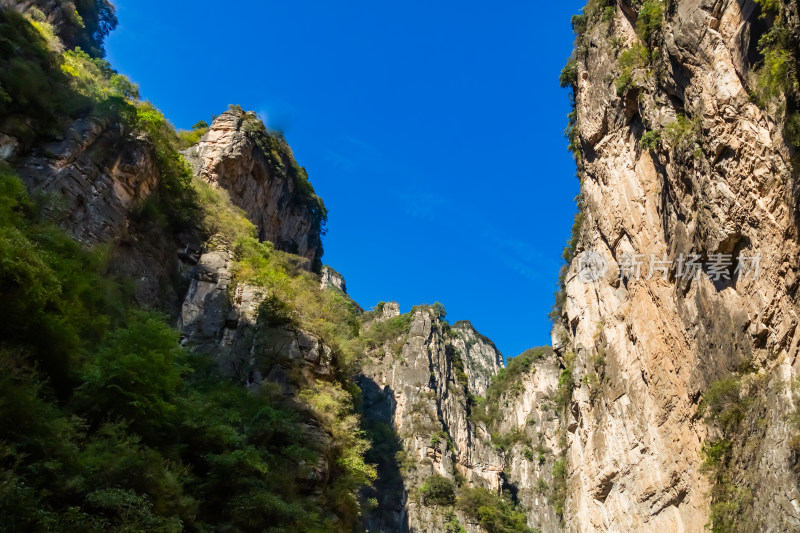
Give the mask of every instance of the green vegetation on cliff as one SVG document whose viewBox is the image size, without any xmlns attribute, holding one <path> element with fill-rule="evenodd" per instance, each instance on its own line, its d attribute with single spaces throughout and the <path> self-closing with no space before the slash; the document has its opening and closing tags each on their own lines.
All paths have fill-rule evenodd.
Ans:
<svg viewBox="0 0 800 533">
<path fill-rule="evenodd" d="M 359 335 L 354 305 L 337 291 L 320 291 L 318 278 L 299 267 L 302 260 L 254 240 L 254 227 L 223 193 L 195 181 L 179 150 L 183 145 L 173 127 L 153 105 L 138 100 L 138 89 L 99 58 L 100 48 L 53 51 L 54 32 L 43 19 L 33 20 L 0 8 L 0 123 L 25 145 L 61 135 L 67 122 L 77 118 L 109 121 L 145 137 L 153 146 L 160 174 L 159 192 L 138 209 L 138 218 L 167 230 L 197 230 L 211 244 L 235 244 L 237 281 L 265 286 L 287 322 L 313 331 L 334 349 L 336 374 L 330 381 L 317 381 L 295 398 L 288 398 L 269 386 L 250 387 L 218 370 L 218 363 L 179 344 L 179 334 L 163 315 L 130 307 L 130 280 L 113 278 L 108 271 L 109 247 L 87 250 L 41 216 L 10 167 L 0 166 L 0 316 L 0 360 L 4 369 L 0 385 L 0 522 L 14 531 L 351 531 L 359 525 L 358 491 L 375 478 L 374 468 L 363 460 L 369 446 L 359 427 L 357 387 L 342 377 L 352 375 L 355 349 L 348 344 Z M 102 1 L 95 16 L 82 11 L 90 42 L 101 43 L 112 23 Z M 324 462 L 329 479 L 316 481 L 315 467 Z M 321 430 L 331 441 L 318 438 Z"/>
<path fill-rule="evenodd" d="M 527 526 L 527 519 L 524 513 L 517 509 L 513 502 L 505 497 L 487 489 L 475 487 L 476 488 L 465 488 L 460 491 L 457 502 L 457 508 L 474 520 L 488 533 L 534 533 L 534 530 Z"/>
<path fill-rule="evenodd" d="M 783 119 L 784 136 L 788 144 L 800 149 L 800 28 L 797 21 L 798 11 L 797 5 L 790 2 L 779 0 L 756 0 L 761 8 L 761 18 L 767 20 L 770 25 L 769 30 L 760 37 L 758 44 L 758 49 L 764 59 L 757 67 L 755 73 L 755 86 L 751 93 L 751 99 L 763 107 L 769 108 Z"/>
<path fill-rule="evenodd" d="M 0 291 L 4 297 L 0 358 L 5 369 L 0 390 L 0 458 L 5 466 L 0 485 L 0 520 L 13 530 L 44 531 L 120 530 L 125 531 L 227 530 L 254 531 L 328 531 L 358 521 L 357 490 L 375 476 L 363 460 L 367 445 L 358 432 L 351 394 L 335 383 L 321 383 L 306 393 L 304 409 L 267 389 L 250 391 L 216 372 L 216 364 L 179 346 L 178 335 L 160 315 L 129 309 L 125 304 L 125 284 L 106 277 L 102 250 L 86 252 L 57 229 L 39 220 L 19 181 L 5 168 L 0 179 Z M 333 483 L 318 503 L 307 499 L 297 481 L 318 458 L 334 453 Z M 333 450 L 306 437 L 309 423 L 320 424 L 334 437 Z"/>
</svg>

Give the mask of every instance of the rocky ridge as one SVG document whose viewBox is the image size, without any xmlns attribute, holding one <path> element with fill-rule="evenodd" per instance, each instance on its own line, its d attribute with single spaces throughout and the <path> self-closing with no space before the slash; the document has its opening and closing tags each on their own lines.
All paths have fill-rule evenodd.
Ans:
<svg viewBox="0 0 800 533">
<path fill-rule="evenodd" d="M 197 145 L 188 150 L 187 155 L 200 179 L 227 191 L 233 203 L 242 209 L 256 226 L 259 240 L 273 242 L 277 249 L 305 257 L 318 271 L 323 251 L 321 240 L 326 214 L 324 204 L 313 192 L 304 170 L 297 164 L 289 147 L 279 135 L 268 132 L 256 114 L 233 107 L 215 118 L 209 129 Z"/>
</svg>

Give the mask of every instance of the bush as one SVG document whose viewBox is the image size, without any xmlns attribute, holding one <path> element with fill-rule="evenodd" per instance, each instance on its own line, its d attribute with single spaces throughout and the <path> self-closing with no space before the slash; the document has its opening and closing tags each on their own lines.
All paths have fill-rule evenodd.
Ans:
<svg viewBox="0 0 800 533">
<path fill-rule="evenodd" d="M 467 533 L 465 528 L 461 525 L 454 511 L 450 510 L 446 517 L 447 522 L 445 525 L 445 533 Z"/>
<path fill-rule="evenodd" d="M 189 368 L 186 364 L 186 354 L 180 346 L 178 332 L 166 325 L 166 317 L 151 313 L 135 311 L 131 313 L 126 327 L 109 332 L 103 340 L 94 359 L 84 371 L 83 384 L 77 389 L 75 400 L 81 411 L 96 423 L 106 418 L 129 420 L 132 429 L 141 435 L 152 435 L 175 412 L 175 397 Z"/>
<path fill-rule="evenodd" d="M 452 481 L 438 474 L 432 474 L 419 489 L 419 495 L 424 505 L 431 506 L 449 506 L 454 505 L 456 500 L 455 485 Z"/>
<path fill-rule="evenodd" d="M 577 84 L 578 76 L 577 60 L 573 57 L 571 57 L 560 73 L 559 80 L 561 88 L 573 87 Z"/>
<path fill-rule="evenodd" d="M 727 439 L 721 439 L 714 441 L 707 441 L 703 443 L 701 450 L 701 455 L 703 456 L 704 460 L 702 467 L 704 471 L 714 470 L 721 467 L 723 462 L 724 458 L 730 449 L 732 443 Z"/>
<path fill-rule="evenodd" d="M 567 473 L 566 462 L 562 459 L 555 462 L 552 469 L 552 475 L 553 479 L 552 484 L 552 492 L 551 496 L 554 508 L 556 512 L 559 516 L 563 516 L 567 493 L 566 488 L 566 477 Z"/>
<path fill-rule="evenodd" d="M 523 451 L 523 455 L 527 461 L 533 461 L 535 457 L 533 450 L 529 447 L 526 447 Z"/>
<path fill-rule="evenodd" d="M 654 130 L 646 132 L 642 135 L 641 140 L 641 145 L 651 150 L 656 150 L 661 140 L 661 132 Z"/>
<path fill-rule="evenodd" d="M 663 137 L 671 143 L 674 150 L 687 150 L 699 141 L 702 130 L 699 116 L 688 120 L 685 115 L 679 113 L 676 120 L 665 125 L 663 132 Z"/>
<path fill-rule="evenodd" d="M 575 354 L 569 353 L 565 355 L 566 364 L 566 368 L 562 369 L 559 379 L 554 399 L 557 409 L 562 413 L 566 413 L 566 410 L 572 398 L 574 383 L 572 370 Z"/>
<path fill-rule="evenodd" d="M 649 0 L 644 2 L 639 10 L 638 17 L 636 23 L 636 31 L 638 35 L 648 46 L 652 45 L 653 39 L 656 33 L 660 31 L 662 25 L 664 8 L 662 2 L 658 0 Z"/>
<path fill-rule="evenodd" d="M 718 422 L 725 433 L 733 429 L 744 417 L 752 402 L 749 398 L 741 398 L 741 379 L 737 376 L 732 376 L 718 381 L 711 384 L 704 395 L 699 408 L 699 413 L 710 422 Z"/>
<path fill-rule="evenodd" d="M 637 69 L 645 67 L 650 62 L 650 52 L 648 48 L 640 43 L 636 43 L 630 48 L 622 52 L 619 57 L 620 74 L 615 83 L 616 91 L 618 96 L 622 96 L 631 86 L 633 81 L 633 72 Z"/>
<path fill-rule="evenodd" d="M 577 14 L 572 16 L 571 21 L 571 25 L 574 33 L 579 36 L 583 34 L 587 29 L 588 24 L 586 15 L 582 14 Z"/>
<path fill-rule="evenodd" d="M 795 112 L 787 117 L 784 132 L 786 138 L 790 144 L 797 148 L 800 148 L 800 112 Z"/>
<path fill-rule="evenodd" d="M 136 111 L 135 126 L 146 133 L 153 144 L 161 177 L 157 199 L 159 212 L 164 214 L 173 229 L 184 229 L 192 227 L 200 214 L 197 202 L 196 191 L 192 184 L 192 173 L 190 167 L 179 152 L 180 142 L 176 132 L 164 115 L 149 102 L 136 102 Z"/>
<path fill-rule="evenodd" d="M 457 508 L 477 522 L 487 533 L 532 533 L 532 529 L 527 526 L 527 517 L 508 499 L 489 490 L 482 488 L 464 488 L 458 498 Z"/>
<path fill-rule="evenodd" d="M 527 437 L 524 432 L 518 429 L 516 429 L 504 434 L 496 433 L 492 433 L 492 442 L 495 449 L 502 454 L 511 449 L 518 444 L 526 444 L 528 441 Z"/>
</svg>

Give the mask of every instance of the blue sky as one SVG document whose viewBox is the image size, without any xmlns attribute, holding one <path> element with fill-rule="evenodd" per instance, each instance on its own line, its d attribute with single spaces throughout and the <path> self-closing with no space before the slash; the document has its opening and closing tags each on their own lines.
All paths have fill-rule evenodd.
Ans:
<svg viewBox="0 0 800 533">
<path fill-rule="evenodd" d="M 282 130 L 330 211 L 324 261 L 346 275 L 350 295 L 366 309 L 383 300 L 399 300 L 403 311 L 418 303 L 443 302 L 450 320 L 470 319 L 480 332 L 493 339 L 506 357 L 516 355 L 528 347 L 549 343 L 549 319 L 562 251 L 569 234 L 579 186 L 563 134 L 569 109 L 567 93 L 558 86 L 558 75 L 573 46 L 570 18 L 585 2 L 448 2 L 435 0 L 402 2 L 240 1 L 192 1 L 116 0 L 120 25 L 106 45 L 113 65 L 140 85 L 141 93 L 159 107 L 178 128 L 188 128 L 235 103 L 264 114 L 270 127 Z"/>
</svg>

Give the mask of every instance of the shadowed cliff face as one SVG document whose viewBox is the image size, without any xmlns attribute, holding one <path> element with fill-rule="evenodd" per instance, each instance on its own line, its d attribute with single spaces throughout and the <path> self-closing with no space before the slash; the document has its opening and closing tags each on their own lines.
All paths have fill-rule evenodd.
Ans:
<svg viewBox="0 0 800 533">
<path fill-rule="evenodd" d="M 208 132 L 188 154 L 199 177 L 216 187 L 224 188 L 229 194 L 233 203 L 244 210 L 250 220 L 256 225 L 259 238 L 273 243 L 277 249 L 296 254 L 308 259 L 312 268 L 319 271 L 322 248 L 321 240 L 326 214 L 322 201 L 315 195 L 304 171 L 295 161 L 290 149 L 283 139 L 275 134 L 268 133 L 256 115 L 233 108 L 215 118 Z"/>
<path fill-rule="evenodd" d="M 558 381 L 560 366 L 551 351 L 542 351 L 542 357 L 509 382 L 513 385 L 496 393 L 488 394 L 493 379 L 504 367 L 501 356 L 492 342 L 481 335 L 466 320 L 451 326 L 439 319 L 431 309 L 424 307 L 412 311 L 408 328 L 371 353 L 364 365 L 359 382 L 363 396 L 363 412 L 369 433 L 374 435 L 376 424 L 383 428 L 375 445 L 394 453 L 378 458 L 379 478 L 375 490 L 367 494 L 377 498 L 378 508 L 366 514 L 365 525 L 372 530 L 407 532 L 443 532 L 454 516 L 467 531 L 476 533 L 484 530 L 475 518 L 474 510 L 450 505 L 428 503 L 420 491 L 433 477 L 440 476 L 450 481 L 460 496 L 470 487 L 483 487 L 495 493 L 503 492 L 526 514 L 528 525 L 547 531 L 555 531 L 558 523 L 550 501 L 551 470 L 559 452 L 559 417 L 552 409 L 551 399 Z M 396 304 L 388 303 L 375 321 L 388 321 L 400 315 Z M 496 407 L 487 409 L 488 401 Z"/>
<path fill-rule="evenodd" d="M 788 443 L 798 430 L 788 419 L 797 406 L 791 384 L 798 376 L 797 283 L 798 249 L 791 149 L 783 134 L 783 114 L 771 103 L 760 109 L 749 95 L 759 87 L 752 66 L 753 44 L 764 30 L 755 2 L 669 1 L 647 40 L 640 11 L 628 5 L 613 9 L 613 17 L 590 19 L 577 42 L 574 88 L 584 221 L 579 235 L 578 258 L 588 251 L 597 253 L 609 267 L 596 279 L 582 279 L 579 260 L 574 261 L 566 278 L 566 301 L 552 340 L 560 353 L 577 353 L 573 375 L 575 389 L 568 419 L 568 494 L 564 517 L 568 531 L 702 531 L 710 519 L 720 528 L 720 511 L 735 517 L 734 531 L 795 529 L 800 526 L 798 479 L 792 467 L 796 458 Z M 713 254 L 760 256 L 759 279 L 684 279 L 675 271 L 681 255 L 698 254 L 706 263 Z M 743 420 L 730 425 L 715 419 L 715 381 L 733 375 L 740 387 L 730 394 L 742 406 Z M 703 444 L 721 443 L 723 438 L 731 447 L 716 464 L 704 464 Z M 619 276 L 620 267 L 634 254 L 642 255 L 642 276 Z M 659 272 L 648 280 L 650 257 L 671 262 L 674 267 L 665 280 Z M 625 51 L 644 46 L 649 58 L 631 60 Z M 796 23 L 796 8 L 786 7 L 785 19 Z M 697 412 L 704 397 L 706 410 Z"/>
</svg>

